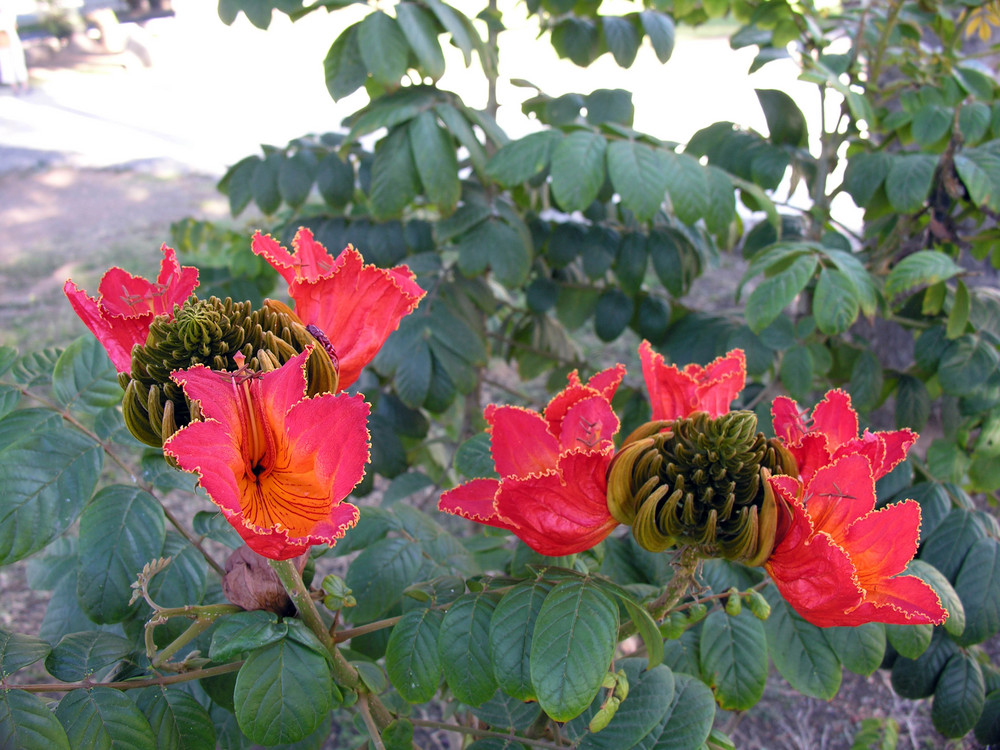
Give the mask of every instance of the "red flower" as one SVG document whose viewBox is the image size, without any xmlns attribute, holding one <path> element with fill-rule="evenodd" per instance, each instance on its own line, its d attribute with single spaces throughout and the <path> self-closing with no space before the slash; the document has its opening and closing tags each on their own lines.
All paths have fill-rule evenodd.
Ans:
<svg viewBox="0 0 1000 750">
<path fill-rule="evenodd" d="M 649 342 L 644 340 L 639 348 L 643 374 L 650 397 L 653 421 L 688 417 L 693 411 L 706 411 L 712 419 L 728 412 L 730 404 L 744 387 L 746 375 L 746 359 L 742 350 L 733 350 L 704 367 L 692 363 L 682 370 L 672 365 L 665 365 L 663 355 L 654 352 Z"/>
<path fill-rule="evenodd" d="M 786 601 L 806 620 L 819 627 L 854 626 L 870 622 L 897 624 L 940 624 L 949 616 L 931 587 L 915 576 L 899 575 L 917 551 L 920 522 L 920 506 L 910 499 L 875 510 L 875 473 L 868 455 L 856 453 L 842 456 L 815 471 L 810 478 L 802 482 L 786 475 L 768 479 L 780 504 L 782 499 L 792 511 L 791 524 L 764 566 Z"/>
<path fill-rule="evenodd" d="M 266 373 L 213 371 L 201 364 L 173 374 L 173 379 L 182 386 L 189 399 L 199 402 L 204 421 L 193 422 L 177 431 L 163 446 L 164 453 L 174 458 L 183 470 L 198 473 L 200 484 L 253 551 L 271 559 L 294 558 L 316 544 L 332 544 L 359 521 L 359 509 L 343 501 L 362 478 L 370 454 L 366 421 L 370 409 L 361 396 L 324 394 L 306 399 L 305 362 L 312 348 L 308 348 L 276 370 Z"/>
<path fill-rule="evenodd" d="M 772 406 L 773 427 L 777 437 L 782 440 L 796 459 L 802 480 L 807 482 L 816 471 L 842 456 L 859 453 L 869 458 L 876 479 L 881 478 L 901 462 L 918 436 L 909 429 L 873 433 L 867 430 L 858 438 L 858 417 L 851 405 L 850 395 L 840 390 L 831 390 L 814 409 L 810 418 L 792 398 L 777 397 Z"/>
<path fill-rule="evenodd" d="M 554 397 L 541 414 L 515 406 L 488 406 L 484 413 L 492 436 L 492 452 L 499 479 L 475 479 L 443 494 L 438 509 L 487 525 L 510 530 L 534 550 L 548 556 L 566 555 L 589 549 L 604 539 L 618 525 L 607 509 L 606 472 L 614 451 L 612 439 L 620 424 L 609 403 L 626 373 L 623 364 L 600 372 L 583 384 L 575 371 L 570 374 L 568 386 Z"/>
<path fill-rule="evenodd" d="M 191 266 L 181 267 L 177 261 L 175 251 L 164 244 L 161 249 L 164 256 L 156 283 L 132 275 L 117 267 L 112 268 L 104 274 L 98 287 L 99 295 L 96 299 L 90 297 L 70 280 L 65 281 L 64 291 L 74 310 L 96 337 L 101 341 L 118 372 L 128 372 L 131 367 L 131 353 L 133 346 L 145 344 L 151 322 L 156 315 L 172 315 L 174 304 L 182 304 L 192 293 L 198 283 L 198 269 Z"/>
<path fill-rule="evenodd" d="M 319 328 L 332 345 L 339 363 L 339 388 L 346 388 L 356 381 L 363 367 L 371 361 L 403 317 L 415 308 L 425 293 L 415 282 L 414 276 L 405 265 L 388 270 L 365 264 L 360 253 L 349 245 L 335 260 L 307 229 L 301 227 L 293 240 L 294 255 L 269 236 L 256 233 L 252 242 L 253 252 L 264 257 L 281 275 L 289 285 L 289 294 L 295 303 L 295 312 L 304 324 Z"/>
</svg>

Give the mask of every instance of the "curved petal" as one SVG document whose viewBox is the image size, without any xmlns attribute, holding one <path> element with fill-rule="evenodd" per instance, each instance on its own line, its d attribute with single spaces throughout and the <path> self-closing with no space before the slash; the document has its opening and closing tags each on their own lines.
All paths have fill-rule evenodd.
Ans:
<svg viewBox="0 0 1000 750">
<path fill-rule="evenodd" d="M 317 527 L 316 533 L 303 537 L 290 537 L 284 532 L 273 530 L 255 530 L 249 527 L 239 518 L 229 520 L 249 547 L 257 553 L 270 559 L 283 560 L 296 557 L 308 551 L 310 547 L 319 544 L 335 544 L 337 540 L 343 537 L 349 529 L 356 525 L 360 517 L 359 508 L 348 503 L 342 503 L 333 509 L 330 518 Z"/>
<path fill-rule="evenodd" d="M 174 304 L 184 303 L 198 285 L 198 269 L 192 266 L 181 267 L 177 260 L 175 251 L 164 244 L 160 248 L 164 256 L 157 282 L 152 282 L 142 277 L 135 276 L 117 267 L 110 268 L 101 279 L 98 290 L 103 306 L 114 315 L 126 318 L 141 316 L 148 313 L 159 314 L 171 314 Z"/>
<path fill-rule="evenodd" d="M 806 411 L 801 410 L 796 401 L 786 396 L 779 396 L 774 399 L 771 409 L 773 430 L 776 436 L 788 444 L 796 443 L 808 433 L 808 426 L 805 419 Z"/>
<path fill-rule="evenodd" d="M 178 261 L 174 250 L 163 243 L 161 250 L 164 256 L 157 280 L 157 284 L 162 292 L 155 295 L 153 301 L 153 313 L 158 314 L 172 314 L 174 305 L 181 305 L 190 297 L 199 283 L 199 270 L 193 266 L 181 266 Z"/>
<path fill-rule="evenodd" d="M 538 553 L 550 556 L 568 555 L 591 548 L 608 536 L 619 523 L 608 513 L 606 497 L 606 472 L 610 459 L 611 450 L 602 452 L 574 451 L 562 455 L 555 469 L 547 473 L 502 481 L 495 499 L 495 507 L 498 515 L 513 524 L 515 534 Z"/>
<path fill-rule="evenodd" d="M 640 358 L 644 380 L 650 397 L 653 420 L 668 420 L 687 416 L 694 410 L 696 385 L 692 377 L 673 366 L 665 365 L 663 356 L 653 351 L 650 343 L 644 339 L 639 348 Z"/>
<path fill-rule="evenodd" d="M 536 412 L 521 407 L 489 405 L 484 412 L 491 436 L 491 450 L 496 468 L 501 477 L 513 476 L 518 477 L 546 471 L 554 467 L 559 455 L 559 444 L 557 438 L 549 432 L 544 418 Z"/>
<path fill-rule="evenodd" d="M 126 318 L 112 316 L 103 308 L 98 300 L 90 297 L 68 279 L 64 285 L 64 291 L 74 311 L 96 338 L 101 342 L 118 372 L 129 372 L 131 368 L 131 350 L 136 345 L 143 345 L 146 340 L 153 317 L 152 313 Z"/>
<path fill-rule="evenodd" d="M 815 531 L 827 533 L 836 543 L 853 552 L 847 541 L 850 527 L 871 512 L 875 506 L 876 498 L 870 463 L 864 455 L 851 455 L 842 458 L 818 470 L 807 484 L 805 505 Z"/>
<path fill-rule="evenodd" d="M 292 284 L 300 275 L 300 262 L 285 248 L 268 234 L 263 234 L 257 230 L 251 241 L 251 249 L 254 254 L 261 256 L 280 274 L 287 284 Z"/>
<path fill-rule="evenodd" d="M 802 481 L 808 483 L 818 469 L 829 464 L 832 459 L 831 453 L 828 447 L 828 441 L 825 435 L 817 433 L 812 433 L 804 435 L 799 443 L 786 446 L 795 459 Z"/>
<path fill-rule="evenodd" d="M 232 374 L 214 371 L 201 363 L 189 368 L 171 373 L 171 377 L 184 391 L 189 400 L 200 402 L 202 413 L 208 418 L 217 421 L 234 431 L 240 427 L 240 405 L 233 383 Z"/>
<path fill-rule="evenodd" d="M 884 581 L 903 571 L 917 552 L 921 519 L 920 505 L 915 501 L 907 500 L 872 511 L 852 524 L 844 536 L 843 545 L 850 555 L 856 567 L 859 580 L 866 590 L 873 591 L 880 587 Z"/>
<path fill-rule="evenodd" d="M 480 523 L 512 531 L 516 528 L 498 515 L 493 501 L 500 487 L 500 481 L 492 478 L 478 478 L 443 493 L 439 501 L 438 510 Z"/>
<path fill-rule="evenodd" d="M 163 445 L 164 455 L 172 457 L 181 469 L 198 475 L 198 483 L 234 526 L 243 525 L 233 522 L 233 517 L 239 517 L 242 511 L 240 482 L 245 473 L 245 459 L 238 441 L 234 441 L 231 432 L 226 426 L 215 420 L 208 420 L 203 422 L 193 422 L 176 431 Z"/>
<path fill-rule="evenodd" d="M 404 265 L 391 271 L 364 264 L 361 254 L 349 245 L 336 259 L 333 270 L 327 275 L 311 279 L 299 279 L 290 285 L 289 294 L 295 302 L 295 312 L 304 322 L 319 327 L 333 345 L 339 360 L 341 389 L 346 388 L 356 380 L 362 368 L 370 362 L 392 332 L 398 328 L 400 320 L 415 308 L 425 293 L 416 283 L 413 276 Z"/>
<path fill-rule="evenodd" d="M 948 618 L 948 612 L 942 605 L 939 597 L 928 584 L 914 576 L 896 576 L 885 581 L 876 589 L 867 593 L 866 599 L 859 607 L 845 615 L 845 625 L 858 625 L 870 622 L 881 622 L 889 624 L 929 624 L 940 625 Z"/>
<path fill-rule="evenodd" d="M 610 441 L 618 431 L 620 423 L 609 402 L 601 395 L 594 395 L 573 405 L 566 413 L 559 434 L 559 443 L 563 451 L 582 448 L 591 449 L 602 447 L 603 441 Z"/>
<path fill-rule="evenodd" d="M 584 399 L 599 395 L 605 401 L 610 402 L 625 375 L 625 365 L 619 364 L 596 374 L 585 384 L 581 383 L 575 370 L 568 377 L 569 385 L 550 400 L 543 413 L 549 424 L 549 431 L 554 435 L 560 435 L 563 429 L 562 424 L 568 410 Z"/>
<path fill-rule="evenodd" d="M 830 451 L 834 450 L 844 443 L 857 437 L 859 428 L 857 414 L 852 407 L 850 396 L 842 390 L 835 389 L 827 392 L 824 398 L 813 410 L 810 431 L 822 433 L 828 437 Z"/>
<path fill-rule="evenodd" d="M 876 481 L 887 474 L 904 459 L 908 450 L 918 438 L 917 434 L 907 429 L 890 432 L 879 432 L 873 433 L 866 429 L 860 437 L 856 437 L 846 442 L 836 450 L 834 456 L 845 455 L 852 453 L 861 453 L 867 456 L 871 462 Z"/>
<path fill-rule="evenodd" d="M 698 378 L 698 385 L 695 392 L 696 410 L 707 412 L 711 418 L 716 418 L 728 412 L 730 405 L 744 388 L 746 377 L 746 359 L 743 350 L 736 349 L 715 360 L 705 367 Z"/>
</svg>

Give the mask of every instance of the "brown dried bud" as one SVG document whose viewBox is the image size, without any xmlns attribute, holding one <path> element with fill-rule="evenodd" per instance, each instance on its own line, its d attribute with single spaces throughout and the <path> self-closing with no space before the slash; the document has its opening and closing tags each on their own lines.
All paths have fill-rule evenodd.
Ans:
<svg viewBox="0 0 1000 750">
<path fill-rule="evenodd" d="M 271 567 L 267 559 L 243 545 L 229 556 L 225 564 L 225 574 L 222 579 L 222 589 L 225 596 L 230 602 L 247 610 L 266 610 L 274 612 L 281 616 L 287 616 L 293 614 L 295 610 L 277 575 Z M 292 560 L 301 575 L 306 564 L 308 552 Z"/>
</svg>

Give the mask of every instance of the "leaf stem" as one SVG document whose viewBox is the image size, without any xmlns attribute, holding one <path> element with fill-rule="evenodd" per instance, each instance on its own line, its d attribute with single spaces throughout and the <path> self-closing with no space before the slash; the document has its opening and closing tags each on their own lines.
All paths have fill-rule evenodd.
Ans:
<svg viewBox="0 0 1000 750">
<path fill-rule="evenodd" d="M 60 692 L 97 687 L 106 687 L 122 690 L 135 689 L 153 686 L 175 684 L 224 674 L 238 670 L 244 664 L 242 660 L 229 663 L 182 673 L 143 679 L 109 682 L 103 683 L 86 680 L 70 683 L 48 683 L 8 684 L 5 679 L 0 679 L 0 690 L 13 689 L 36 693 Z"/>
<path fill-rule="evenodd" d="M 508 733 L 504 733 L 429 720 L 411 718 L 410 721 L 413 725 L 471 735 L 479 737 L 488 737 L 509 740 L 513 742 L 534 747 L 547 748 L 558 748 L 563 746 L 550 742 L 521 736 Z"/>
</svg>

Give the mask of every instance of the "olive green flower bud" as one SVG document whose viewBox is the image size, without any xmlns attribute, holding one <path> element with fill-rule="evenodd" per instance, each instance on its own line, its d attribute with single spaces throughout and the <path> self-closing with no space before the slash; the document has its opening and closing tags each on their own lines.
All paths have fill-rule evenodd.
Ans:
<svg viewBox="0 0 1000 750">
<path fill-rule="evenodd" d="M 269 371 L 280 366 L 312 344 L 314 349 L 307 362 L 308 395 L 337 391 L 337 370 L 325 348 L 294 316 L 267 306 L 254 310 L 249 302 L 234 302 L 213 297 L 203 301 L 193 297 L 174 307 L 173 317 L 161 316 L 154 319 L 144 346 L 133 348 L 131 370 L 118 375 L 124 391 L 123 411 L 126 424 L 133 435 L 143 443 L 157 448 L 178 429 L 200 417 L 170 374 L 202 363 L 213 370 L 235 371 L 241 368 L 235 357 L 243 355 L 242 367 L 252 371 Z"/>
<path fill-rule="evenodd" d="M 778 525 L 778 507 L 766 477 L 772 474 L 798 474 L 793 458 L 779 441 L 765 438 L 757 429 L 757 417 L 750 411 L 733 411 L 714 419 L 704 412 L 696 412 L 685 418 L 647 423 L 630 435 L 614 458 L 608 470 L 608 508 L 617 521 L 630 525 L 639 545 L 650 551 L 661 551 L 676 545 L 693 545 L 706 557 L 720 557 L 752 565 L 761 565 L 773 549 Z"/>
</svg>

